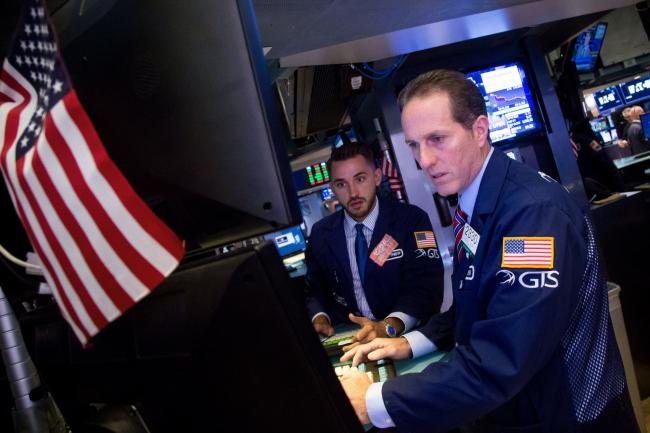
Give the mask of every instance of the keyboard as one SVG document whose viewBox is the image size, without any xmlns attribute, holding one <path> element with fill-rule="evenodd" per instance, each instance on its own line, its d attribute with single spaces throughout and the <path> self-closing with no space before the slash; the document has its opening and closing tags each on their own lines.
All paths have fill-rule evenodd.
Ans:
<svg viewBox="0 0 650 433">
<path fill-rule="evenodd" d="M 328 338 L 322 339 L 322 343 L 327 353 L 328 357 L 340 357 L 344 354 L 343 347 L 352 343 L 354 335 L 358 332 L 358 328 L 354 328 L 343 332 L 338 332 L 334 335 Z"/>
<path fill-rule="evenodd" d="M 379 360 L 377 361 L 370 361 L 361 364 L 357 367 L 352 367 L 350 363 L 340 364 L 334 365 L 334 370 L 337 377 L 340 377 L 352 370 L 357 370 L 366 373 L 373 383 L 376 382 L 384 382 L 390 378 L 396 376 L 395 366 L 391 360 Z"/>
</svg>

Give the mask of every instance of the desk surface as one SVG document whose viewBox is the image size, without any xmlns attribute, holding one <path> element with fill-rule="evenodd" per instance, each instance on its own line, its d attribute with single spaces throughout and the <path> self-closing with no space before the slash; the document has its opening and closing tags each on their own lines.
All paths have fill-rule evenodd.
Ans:
<svg viewBox="0 0 650 433">
<path fill-rule="evenodd" d="M 617 169 L 622 169 L 629 166 L 645 161 L 650 160 L 650 151 L 626 157 L 613 160 L 614 164 L 616 165 Z"/>
<path fill-rule="evenodd" d="M 395 368 L 398 375 L 421 372 L 425 368 L 432 363 L 441 361 L 448 356 L 448 352 L 436 351 L 416 358 L 394 362 Z M 359 328 L 355 325 L 349 325 L 337 325 L 335 328 L 337 334 L 346 334 L 354 330 Z M 333 366 L 341 365 L 339 358 L 333 356 L 330 360 Z"/>
</svg>

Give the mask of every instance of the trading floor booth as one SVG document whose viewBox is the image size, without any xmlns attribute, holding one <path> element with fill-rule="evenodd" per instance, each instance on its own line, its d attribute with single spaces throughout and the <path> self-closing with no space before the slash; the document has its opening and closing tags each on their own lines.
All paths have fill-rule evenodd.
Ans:
<svg viewBox="0 0 650 433">
<path fill-rule="evenodd" d="M 89 348 L 82 349 L 51 302 L 18 312 L 35 364 L 74 431 L 178 432 L 182 431 L 355 432 L 364 431 L 336 378 L 335 367 L 314 330 L 303 304 L 304 251 L 312 225 L 336 208 L 322 205 L 332 203 L 325 157 L 290 165 L 287 154 L 289 132 L 281 113 L 281 99 L 267 72 L 274 63 L 264 58 L 251 0 L 181 2 L 170 0 L 116 1 L 89 20 L 76 21 L 68 3 L 53 17 L 61 28 L 62 54 L 81 101 L 112 158 L 151 207 L 186 243 L 186 255 L 180 266 L 159 288 L 101 333 Z M 404 199 L 428 212 L 445 266 L 444 310 L 452 304 L 450 281 L 453 245 L 451 220 L 456 200 L 437 195 L 405 144 L 396 97 L 409 80 L 428 69 L 449 68 L 465 72 L 484 94 L 492 128 L 489 135 L 494 146 L 562 183 L 577 202 L 587 201 L 540 39 L 526 27 L 505 27 L 426 47 L 413 44 L 395 72 L 359 89 L 367 93 L 345 117 L 363 141 L 385 140 L 403 182 Z M 627 348 L 620 316 L 619 309 L 613 317 L 621 347 Z M 623 349 L 629 381 L 634 383 L 627 350 Z M 496 27 L 506 22 L 486 12 Z M 623 308 L 627 288 L 621 281 Z M 287 58 L 284 67 L 301 60 Z"/>
</svg>

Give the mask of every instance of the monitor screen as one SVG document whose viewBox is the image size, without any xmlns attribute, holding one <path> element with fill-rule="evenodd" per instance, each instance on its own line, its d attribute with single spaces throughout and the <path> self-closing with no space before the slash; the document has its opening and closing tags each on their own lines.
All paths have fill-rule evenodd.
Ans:
<svg viewBox="0 0 650 433">
<path fill-rule="evenodd" d="M 604 143 L 608 143 L 608 142 L 612 141 L 612 137 L 610 131 L 608 130 L 603 130 L 599 131 L 601 137 Z"/>
<path fill-rule="evenodd" d="M 606 118 L 602 117 L 597 117 L 599 118 L 592 119 L 590 120 L 590 124 L 593 131 L 596 132 L 609 128 L 608 123 Z"/>
<path fill-rule="evenodd" d="M 308 186 L 315 186 L 323 184 L 329 182 L 330 178 L 328 170 L 325 162 L 320 162 L 312 165 L 305 168 L 307 178 L 307 182 Z"/>
<path fill-rule="evenodd" d="M 478 86 L 484 97 L 490 124 L 490 138 L 493 143 L 517 137 L 541 129 L 541 124 L 538 118 L 535 102 L 530 90 L 523 67 L 518 63 L 511 63 L 469 73 L 466 75 Z"/>
<path fill-rule="evenodd" d="M 327 187 L 322 190 L 321 191 L 321 195 L 323 200 L 329 200 L 333 198 L 334 198 L 334 194 L 330 187 Z"/>
<path fill-rule="evenodd" d="M 579 34 L 576 39 L 572 61 L 575 63 L 577 71 L 586 72 L 593 71 L 595 67 L 600 51 L 607 27 L 607 23 L 598 23 L 598 24 Z"/>
<path fill-rule="evenodd" d="M 627 103 L 641 99 L 646 98 L 650 95 L 650 75 L 646 75 L 635 79 L 621 83 L 618 85 L 623 96 L 625 104 Z"/>
<path fill-rule="evenodd" d="M 592 94 L 594 98 L 598 109 L 600 113 L 623 105 L 624 103 L 619 86 L 615 85 L 597 91 Z"/>
<path fill-rule="evenodd" d="M 224 220 L 224 230 L 239 230 L 240 221 L 247 220 L 247 237 L 270 231 L 273 227 L 294 225 L 300 221 L 300 211 L 292 183 L 286 148 L 287 137 L 267 73 L 252 6 L 244 0 L 180 2 L 172 0 L 114 0 L 110 2 L 92 2 L 87 7 L 102 7 L 106 12 L 88 26 L 88 20 L 92 11 L 82 17 L 72 8 L 60 8 L 53 15 L 54 22 L 61 23 L 62 53 L 74 87 L 110 156 L 145 200 L 154 203 L 167 202 L 166 210 L 171 211 L 179 207 L 174 197 L 182 191 L 188 230 L 206 233 L 214 229 L 204 226 L 212 221 Z M 195 197 L 218 204 L 207 209 Z M 67 36 L 82 27 L 76 38 Z M 168 214 L 159 216 L 168 222 Z"/>
<path fill-rule="evenodd" d="M 273 241 L 281 257 L 285 257 L 292 254 L 306 250 L 306 245 L 305 240 L 300 225 L 287 229 L 264 235 L 265 240 Z"/>
<path fill-rule="evenodd" d="M 650 113 L 645 113 L 640 116 L 640 119 L 644 134 L 644 138 L 647 140 L 650 140 Z"/>
</svg>

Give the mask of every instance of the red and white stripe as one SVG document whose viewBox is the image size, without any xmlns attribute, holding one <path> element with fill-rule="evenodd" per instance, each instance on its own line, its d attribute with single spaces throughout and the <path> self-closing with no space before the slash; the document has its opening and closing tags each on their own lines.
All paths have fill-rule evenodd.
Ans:
<svg viewBox="0 0 650 433">
<path fill-rule="evenodd" d="M 62 311 L 75 333 L 83 343 L 148 293 L 174 270 L 183 254 L 182 244 L 170 229 L 164 225 L 137 195 L 108 156 L 88 117 L 79 102 L 75 91 L 71 90 L 46 114 L 44 125 L 35 145 L 20 159 L 16 160 L 18 140 L 36 110 L 36 91 L 20 73 L 5 60 L 0 78 L 0 165 L 13 202 L 44 268 L 44 274 Z"/>
<path fill-rule="evenodd" d="M 388 178 L 389 184 L 391 191 L 399 191 L 403 189 L 403 184 L 396 168 L 388 158 L 384 157 L 381 164 L 381 170 L 382 174 Z"/>
<path fill-rule="evenodd" d="M 536 240 L 524 239 L 524 252 L 519 254 L 515 253 L 504 253 L 503 258 L 503 266 L 518 267 L 546 267 L 551 268 L 553 264 L 553 238 Z"/>
</svg>

